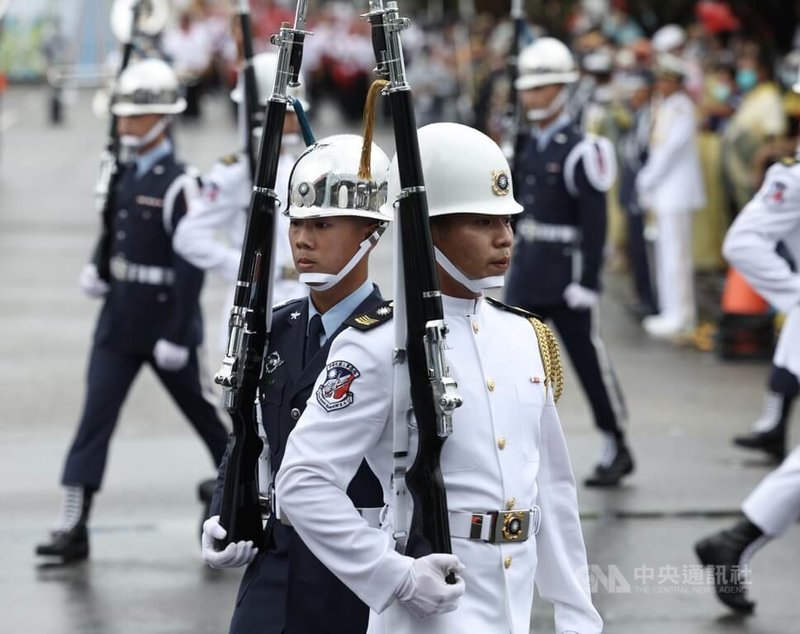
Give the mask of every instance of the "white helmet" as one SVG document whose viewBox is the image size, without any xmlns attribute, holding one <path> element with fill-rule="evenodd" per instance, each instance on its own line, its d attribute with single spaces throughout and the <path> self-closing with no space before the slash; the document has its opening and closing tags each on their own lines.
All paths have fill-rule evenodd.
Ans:
<svg viewBox="0 0 800 634">
<path fill-rule="evenodd" d="M 114 87 L 112 98 L 111 112 L 117 116 L 132 116 L 148 114 L 178 114 L 186 108 L 186 102 L 180 93 L 180 86 L 176 75 L 170 66 L 162 60 L 154 58 L 132 61 L 120 75 Z"/>
<path fill-rule="evenodd" d="M 289 179 L 289 203 L 286 213 L 291 219 L 306 219 L 337 216 L 357 217 L 378 220 L 378 226 L 367 238 L 362 241 L 354 254 L 341 270 L 336 273 L 306 272 L 300 274 L 299 281 L 318 291 L 326 291 L 340 282 L 369 252 L 377 243 L 388 224 L 393 218 L 392 209 L 384 210 L 382 206 L 386 200 L 389 159 L 377 145 L 371 144 L 370 176 L 366 178 L 359 177 L 359 167 L 361 162 L 364 140 L 361 136 L 345 134 L 327 137 L 311 145 L 296 162 Z"/>
<path fill-rule="evenodd" d="M 394 219 L 392 207 L 386 205 L 389 158 L 374 142 L 371 147 L 371 179 L 365 179 L 358 176 L 363 144 L 363 137 L 351 134 L 328 136 L 318 141 L 306 149 L 296 162 L 289 179 L 289 202 L 286 214 L 291 218 L 299 219 L 332 216 L 350 216 L 368 218 L 386 222 Z"/>
<path fill-rule="evenodd" d="M 686 33 L 683 28 L 675 24 L 668 24 L 658 29 L 653 35 L 651 42 L 653 50 L 657 53 L 664 53 L 671 52 L 685 44 L 686 40 Z"/>
<path fill-rule="evenodd" d="M 253 62 L 260 105 L 266 106 L 273 91 L 279 55 L 274 52 L 259 53 L 253 57 Z M 288 95 L 300 101 L 305 111 L 309 110 L 310 106 L 306 98 L 305 83 L 301 73 L 299 86 L 288 90 Z M 229 95 L 236 104 L 241 103 L 244 92 L 242 72 L 240 73 L 236 85 Z"/>
<path fill-rule="evenodd" d="M 549 37 L 542 37 L 523 49 L 519 56 L 518 67 L 518 76 L 515 82 L 515 88 L 520 91 L 549 85 L 568 84 L 575 82 L 579 76 L 573 56 L 565 44 L 557 39 Z"/>
<path fill-rule="evenodd" d="M 509 165 L 500 147 L 489 137 L 471 127 L 454 123 L 433 123 L 418 129 L 420 155 L 430 217 L 452 214 L 467 213 L 498 215 L 514 215 L 522 212 L 523 208 L 514 199 Z M 389 214 L 400 193 L 398 159 L 395 154 L 389 172 L 388 200 L 383 209 Z"/>
</svg>

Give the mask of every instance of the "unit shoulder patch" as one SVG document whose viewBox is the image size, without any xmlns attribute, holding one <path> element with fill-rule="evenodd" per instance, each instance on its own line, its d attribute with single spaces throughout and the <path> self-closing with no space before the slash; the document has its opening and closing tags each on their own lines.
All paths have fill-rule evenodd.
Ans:
<svg viewBox="0 0 800 634">
<path fill-rule="evenodd" d="M 346 325 L 362 331 L 367 331 L 389 321 L 393 315 L 393 301 L 384 301 L 376 306 L 370 311 L 353 316 L 344 322 Z"/>
</svg>

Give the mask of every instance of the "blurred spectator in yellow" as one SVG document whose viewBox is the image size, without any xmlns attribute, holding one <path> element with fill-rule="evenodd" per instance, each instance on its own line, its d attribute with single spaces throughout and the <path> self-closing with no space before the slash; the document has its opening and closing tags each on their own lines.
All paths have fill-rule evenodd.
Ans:
<svg viewBox="0 0 800 634">
<path fill-rule="evenodd" d="M 768 55 L 751 46 L 743 50 L 736 64 L 736 86 L 743 96 L 723 134 L 722 162 L 725 185 L 731 201 L 730 213 L 732 218 L 743 208 L 754 194 L 761 179 L 761 171 L 757 163 L 758 154 L 766 145 L 784 137 L 787 132 L 787 119 L 780 89 L 775 81 L 772 61 Z"/>
</svg>

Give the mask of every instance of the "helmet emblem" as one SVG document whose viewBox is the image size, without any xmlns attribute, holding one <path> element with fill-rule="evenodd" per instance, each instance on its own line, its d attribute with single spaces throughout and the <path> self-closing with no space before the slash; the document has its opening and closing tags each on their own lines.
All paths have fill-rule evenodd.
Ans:
<svg viewBox="0 0 800 634">
<path fill-rule="evenodd" d="M 492 180 L 492 190 L 495 195 L 500 196 L 507 196 L 510 190 L 510 180 L 508 174 L 503 170 L 494 170 L 491 172 Z"/>
</svg>

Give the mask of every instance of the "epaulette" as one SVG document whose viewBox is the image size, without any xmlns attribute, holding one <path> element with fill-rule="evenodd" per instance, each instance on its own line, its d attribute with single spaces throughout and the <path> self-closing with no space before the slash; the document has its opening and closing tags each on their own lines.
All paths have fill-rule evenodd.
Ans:
<svg viewBox="0 0 800 634">
<path fill-rule="evenodd" d="M 533 327 L 536 334 L 545 374 L 545 384 L 551 387 L 556 403 L 562 395 L 564 382 L 563 369 L 559 345 L 553 332 L 548 326 L 532 313 L 518 307 L 510 306 L 490 297 L 486 297 L 487 302 L 499 309 L 516 314 L 527 319 Z"/>
<path fill-rule="evenodd" d="M 240 158 L 238 154 L 233 153 L 223 156 L 218 161 L 224 165 L 229 166 L 239 162 Z"/>
<path fill-rule="evenodd" d="M 345 321 L 345 324 L 362 331 L 366 331 L 376 327 L 390 320 L 393 315 L 393 301 L 388 300 L 379 304 L 370 311 L 352 317 Z"/>
</svg>

